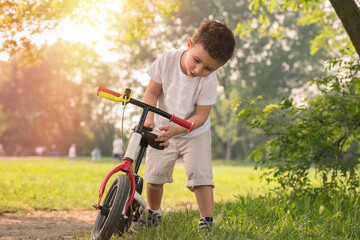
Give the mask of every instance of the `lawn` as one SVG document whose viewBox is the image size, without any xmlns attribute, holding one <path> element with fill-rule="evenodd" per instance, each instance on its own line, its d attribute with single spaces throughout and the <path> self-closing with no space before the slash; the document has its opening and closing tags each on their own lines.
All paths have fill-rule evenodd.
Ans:
<svg viewBox="0 0 360 240">
<path fill-rule="evenodd" d="M 0 214 L 6 212 L 23 212 L 35 210 L 65 210 L 92 209 L 91 205 L 97 201 L 100 184 L 105 176 L 114 166 L 109 158 L 103 159 L 101 163 L 91 163 L 89 158 L 79 158 L 75 164 L 71 164 L 67 158 L 36 158 L 31 157 L 27 158 L 4 158 L 0 160 Z M 249 194 L 256 196 L 265 192 L 265 184 L 261 184 L 259 180 L 260 172 L 254 170 L 252 165 L 237 164 L 226 165 L 219 161 L 214 161 L 214 181 L 216 185 L 214 192 L 216 202 L 225 202 L 234 200 L 236 195 L 245 195 Z M 196 203 L 193 193 L 186 189 L 186 176 L 181 161 L 176 166 L 174 173 L 174 183 L 165 185 L 165 189 L 163 203 L 163 208 L 172 208 Z M 141 166 L 139 173 L 142 177 L 145 166 Z M 112 179 L 110 179 L 107 186 L 110 186 Z M 146 191 L 144 191 L 144 197 L 146 197 Z"/>
<path fill-rule="evenodd" d="M 360 239 L 360 195 L 356 193 L 350 194 L 343 194 L 321 193 L 293 198 L 286 193 L 279 194 L 269 191 L 269 187 L 259 180 L 261 172 L 254 170 L 252 165 L 237 163 L 226 164 L 220 161 L 214 161 L 215 201 L 215 215 L 216 223 L 213 230 L 209 235 L 205 236 L 197 232 L 197 224 L 199 217 L 198 211 L 191 207 L 183 208 L 178 207 L 195 203 L 193 194 L 185 188 L 186 180 L 184 171 L 181 163 L 176 166 L 174 174 L 174 183 L 166 185 L 163 207 L 177 211 L 164 211 L 163 220 L 159 227 L 141 230 L 134 234 L 127 233 L 124 237 L 115 239 L 239 239 L 265 240 L 310 239 L 326 240 L 331 239 Z M 36 210 L 68 210 L 91 209 L 91 205 L 97 201 L 99 187 L 103 178 L 114 166 L 109 159 L 105 159 L 100 163 L 90 163 L 90 159 L 82 158 L 72 165 L 67 158 L 12 158 L 10 159 L 0 159 L 0 214 L 6 212 L 24 212 Z M 90 239 L 90 231 L 87 236 L 74 237 L 74 239 Z M 140 176 L 144 170 L 142 165 Z"/>
</svg>

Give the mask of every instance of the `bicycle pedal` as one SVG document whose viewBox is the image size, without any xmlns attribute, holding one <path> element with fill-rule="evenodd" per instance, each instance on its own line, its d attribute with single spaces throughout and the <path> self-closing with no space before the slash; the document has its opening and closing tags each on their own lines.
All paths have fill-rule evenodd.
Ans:
<svg viewBox="0 0 360 240">
<path fill-rule="evenodd" d="M 96 209 L 97 209 L 97 204 L 95 203 L 91 206 Z"/>
</svg>

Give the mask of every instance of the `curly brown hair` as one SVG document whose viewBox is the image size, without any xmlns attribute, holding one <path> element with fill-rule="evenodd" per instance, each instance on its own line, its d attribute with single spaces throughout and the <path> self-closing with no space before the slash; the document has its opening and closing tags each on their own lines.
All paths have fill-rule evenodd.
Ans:
<svg viewBox="0 0 360 240">
<path fill-rule="evenodd" d="M 204 21 L 197 30 L 192 37 L 192 41 L 193 45 L 200 44 L 202 45 L 204 49 L 208 52 L 211 57 L 219 61 L 220 63 L 225 64 L 229 59 L 233 57 L 235 46 L 235 42 L 234 35 L 232 31 L 226 24 L 215 21 Z"/>
</svg>

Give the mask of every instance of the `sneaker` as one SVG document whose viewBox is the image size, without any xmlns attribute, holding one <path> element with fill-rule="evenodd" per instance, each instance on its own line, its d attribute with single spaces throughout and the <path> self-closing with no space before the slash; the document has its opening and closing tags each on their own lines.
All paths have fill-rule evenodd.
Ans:
<svg viewBox="0 0 360 240">
<path fill-rule="evenodd" d="M 206 234 L 211 231 L 212 228 L 214 223 L 215 223 L 215 219 L 214 219 L 211 217 L 202 217 L 204 218 L 200 218 L 198 226 L 198 232 L 202 232 Z"/>
<path fill-rule="evenodd" d="M 137 222 L 140 227 L 150 227 L 158 225 L 161 219 L 161 215 L 157 213 L 155 213 L 151 210 L 149 209 L 143 213 L 140 217 Z M 147 219 L 146 217 L 147 215 Z"/>
</svg>

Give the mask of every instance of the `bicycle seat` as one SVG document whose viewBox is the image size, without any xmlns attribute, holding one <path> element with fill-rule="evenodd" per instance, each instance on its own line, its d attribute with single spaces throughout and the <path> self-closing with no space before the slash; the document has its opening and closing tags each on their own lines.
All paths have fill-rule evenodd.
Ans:
<svg viewBox="0 0 360 240">
<path fill-rule="evenodd" d="M 164 148 L 164 146 L 160 146 L 159 144 L 165 142 L 163 141 L 155 141 L 158 135 L 157 135 L 146 129 L 143 129 L 143 133 L 142 142 L 149 145 L 154 148 L 159 150 L 163 150 Z"/>
</svg>

